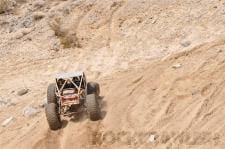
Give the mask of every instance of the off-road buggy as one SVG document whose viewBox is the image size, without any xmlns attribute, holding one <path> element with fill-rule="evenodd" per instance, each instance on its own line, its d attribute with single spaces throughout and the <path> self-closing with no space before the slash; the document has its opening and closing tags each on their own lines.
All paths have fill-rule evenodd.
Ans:
<svg viewBox="0 0 225 149">
<path fill-rule="evenodd" d="M 77 72 L 73 73 L 66 73 L 57 75 L 55 79 L 56 83 L 53 83 L 48 86 L 47 93 L 47 104 L 45 107 L 45 111 L 47 119 L 50 129 L 55 130 L 60 129 L 62 124 L 61 120 L 63 116 L 72 116 L 77 113 L 84 112 L 82 111 L 87 111 L 88 114 L 91 120 L 95 121 L 100 119 L 100 110 L 97 98 L 99 97 L 100 92 L 100 88 L 98 83 L 92 82 L 87 82 L 84 72 Z"/>
</svg>

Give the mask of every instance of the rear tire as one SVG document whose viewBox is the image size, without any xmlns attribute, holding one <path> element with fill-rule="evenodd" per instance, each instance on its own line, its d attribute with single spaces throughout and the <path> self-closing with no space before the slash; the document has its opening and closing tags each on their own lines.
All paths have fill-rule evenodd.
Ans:
<svg viewBox="0 0 225 149">
<path fill-rule="evenodd" d="M 55 130 L 60 129 L 62 125 L 61 122 L 59 113 L 57 111 L 57 107 L 55 103 L 49 103 L 51 104 L 47 104 L 45 108 L 45 112 L 47 120 L 48 123 L 51 130 Z"/>
<path fill-rule="evenodd" d="M 87 110 L 89 114 L 89 116 L 92 121 L 96 121 L 100 119 L 101 118 L 99 105 L 97 100 L 96 99 L 96 95 L 94 94 L 89 94 L 88 96 L 87 94 L 86 100 Z"/>
<path fill-rule="evenodd" d="M 87 94 L 96 94 L 98 97 L 100 94 L 100 85 L 98 83 L 94 82 L 88 82 L 87 85 Z"/>
<path fill-rule="evenodd" d="M 51 83 L 48 87 L 47 92 L 47 102 L 48 104 L 53 103 L 57 104 L 57 99 L 55 93 L 56 88 L 56 84 L 55 83 Z"/>
</svg>

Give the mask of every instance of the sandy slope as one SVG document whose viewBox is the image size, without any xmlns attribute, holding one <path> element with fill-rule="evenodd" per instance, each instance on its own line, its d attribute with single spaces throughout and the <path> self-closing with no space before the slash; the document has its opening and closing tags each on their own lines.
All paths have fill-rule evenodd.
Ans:
<svg viewBox="0 0 225 149">
<path fill-rule="evenodd" d="M 224 91 L 223 87 L 224 83 L 224 60 L 225 40 L 223 39 L 200 45 L 186 52 L 179 53 L 164 60 L 147 65 L 145 67 L 136 69 L 129 69 L 124 72 L 119 72 L 115 73 L 110 77 L 103 78 L 99 81 L 102 86 L 102 97 L 103 95 L 102 104 L 104 119 L 98 122 L 92 122 L 86 119 L 85 114 L 78 120 L 72 120 L 68 122 L 64 121 L 64 128 L 56 132 L 47 131 L 47 125 L 44 119 L 44 113 L 40 114 L 38 118 L 34 118 L 38 122 L 26 130 L 11 130 L 2 134 L 8 135 L 14 132 L 24 133 L 24 137 L 19 136 L 15 136 L 15 140 L 11 140 L 12 145 L 7 146 L 10 148 L 16 144 L 22 148 L 34 143 L 34 148 L 76 148 L 92 148 L 94 147 L 111 148 L 124 147 L 122 148 L 138 147 L 143 148 L 150 147 L 159 148 L 163 147 L 174 148 L 222 148 L 224 145 L 224 121 L 223 116 L 225 111 L 223 107 L 225 104 L 223 100 Z M 122 141 L 120 140 L 107 141 L 102 138 L 95 137 L 95 134 L 104 134 L 110 132 L 114 133 L 116 137 L 119 133 L 138 133 L 145 132 L 151 134 L 156 134 L 157 138 L 155 143 L 148 142 L 148 138 L 144 137 L 145 142 L 138 140 L 133 140 L 129 142 L 129 136 Z M 172 68 L 173 65 L 178 63 L 182 65 L 179 69 Z"/>
<path fill-rule="evenodd" d="M 161 1 L 152 0 L 148 1 L 93 1 L 89 0 L 79 1 L 50 1 L 46 0 L 44 5 L 39 9 L 34 6 L 35 1 L 19 2 L 12 14 L 4 14 L 0 16 L 1 26 L 0 49 L 1 55 L 0 76 L 1 80 L 0 89 L 1 101 L 11 101 L 13 105 L 0 107 L 0 123 L 10 116 L 17 118 L 6 127 L 0 127 L 0 146 L 6 148 L 120 148 L 224 148 L 224 120 L 223 116 L 225 113 L 223 96 L 224 76 L 225 49 L 224 24 L 224 1 L 175 1 L 171 0 Z M 53 79 L 54 74 L 58 72 L 71 71 L 81 69 L 85 71 L 90 80 L 97 80 L 101 86 L 101 102 L 103 119 L 97 122 L 92 122 L 88 120 L 86 115 L 81 115 L 79 119 L 65 120 L 61 130 L 53 132 L 49 130 L 45 117 L 44 109 L 39 106 L 46 97 L 46 87 Z M 23 108 L 28 105 L 32 105 L 40 111 L 36 116 L 26 118 L 22 114 Z M 44 12 L 46 16 L 42 19 L 34 21 L 32 17 L 36 11 Z M 51 21 L 58 23 L 60 34 L 56 36 L 53 28 L 48 25 Z M 29 93 L 23 96 L 17 96 L 15 92 L 25 87 L 30 89 Z M 71 42 L 70 48 L 65 48 L 65 41 Z M 151 143 L 149 139 L 152 134 L 156 139 Z M 59 16 L 60 22 L 56 21 Z"/>
</svg>

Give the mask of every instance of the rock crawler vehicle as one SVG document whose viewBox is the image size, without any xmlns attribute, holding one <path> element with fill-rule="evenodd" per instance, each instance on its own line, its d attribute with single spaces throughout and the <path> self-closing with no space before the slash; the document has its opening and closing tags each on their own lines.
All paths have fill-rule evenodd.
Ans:
<svg viewBox="0 0 225 149">
<path fill-rule="evenodd" d="M 61 128 L 62 124 L 61 119 L 64 117 L 70 117 L 77 113 L 84 112 L 82 111 L 87 111 L 89 118 L 94 121 L 101 119 L 100 110 L 98 99 L 100 92 L 100 88 L 98 83 L 92 82 L 87 82 L 84 72 L 75 72 L 73 73 L 68 73 L 58 74 L 55 79 L 55 83 L 53 83 L 48 86 L 47 93 L 47 103 L 45 107 L 45 110 L 47 121 L 51 130 L 56 130 L 60 128 Z"/>
</svg>

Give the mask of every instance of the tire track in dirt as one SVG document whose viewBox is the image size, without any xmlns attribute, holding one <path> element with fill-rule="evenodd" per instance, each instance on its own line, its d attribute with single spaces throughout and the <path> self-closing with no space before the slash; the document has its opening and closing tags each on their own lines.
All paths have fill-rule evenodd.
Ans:
<svg viewBox="0 0 225 149">
<path fill-rule="evenodd" d="M 194 117 L 191 118 L 191 120 L 188 125 L 186 125 L 182 131 L 176 136 L 174 138 L 172 142 L 173 142 L 184 135 L 184 133 L 191 129 L 194 124 L 198 123 L 201 119 L 198 118 L 202 117 L 203 118 L 209 114 L 213 112 L 211 111 L 210 113 L 209 109 L 212 108 L 213 100 L 218 93 L 220 93 L 223 88 L 224 81 L 223 81 L 215 87 L 212 88 L 212 84 L 208 84 L 207 86 L 203 86 L 201 92 L 200 90 L 201 96 L 205 96 L 202 101 L 199 107 L 200 108 L 197 108 L 195 112 Z M 175 60 L 177 60 L 183 58 L 188 59 L 185 57 L 192 57 L 193 55 L 200 54 L 203 52 L 208 52 L 209 50 L 218 46 L 224 45 L 224 39 L 219 39 L 221 40 L 214 41 L 209 43 L 203 44 L 192 49 L 188 52 L 183 52 L 175 56 Z M 209 64 L 209 61 L 205 62 L 197 69 L 197 70 L 190 74 L 188 75 L 195 78 L 201 77 L 200 73 L 199 75 L 199 71 L 200 71 Z M 222 70 L 224 69 L 220 67 L 211 72 L 211 75 L 215 75 L 218 71 L 220 73 L 221 69 Z M 217 58 L 219 54 L 217 53 L 212 57 L 210 57 L 210 60 L 214 59 L 218 59 Z M 183 79 L 179 79 L 179 81 L 183 81 Z M 218 105 L 221 106 L 222 103 Z M 171 57 L 170 60 L 172 60 Z"/>
<path fill-rule="evenodd" d="M 146 69 L 139 69 L 138 73 L 132 70 L 110 75 L 111 79 L 104 82 L 110 86 L 106 89 L 107 101 L 111 104 L 106 108 L 108 114 L 104 120 L 97 122 L 91 122 L 85 119 L 75 122 L 69 121 L 69 125 L 61 130 L 54 132 L 47 131 L 43 137 L 45 130 L 42 129 L 43 125 L 36 125 L 36 131 L 32 130 L 24 133 L 22 139 L 13 141 L 13 143 L 5 141 L 6 148 L 8 142 L 12 146 L 28 144 L 37 138 L 26 140 L 32 132 L 40 138 L 33 148 L 92 148 L 92 145 L 98 141 L 90 137 L 95 133 L 125 129 L 130 129 L 137 131 L 142 128 L 145 129 L 176 131 L 180 131 L 166 147 L 173 148 L 173 144 L 177 144 L 177 148 L 181 148 L 176 139 L 183 136 L 187 131 L 206 130 L 212 131 L 224 129 L 224 121 L 223 119 L 225 102 L 223 100 L 224 92 L 225 69 L 224 65 L 225 59 L 219 57 L 225 53 L 218 53 L 216 47 L 225 44 L 224 37 L 221 39 L 199 45 L 188 51 L 173 55 L 163 60 L 159 60 L 154 66 L 148 63 L 143 64 Z M 214 8 L 207 10 L 208 16 L 203 9 L 202 14 L 198 14 L 202 9 L 197 10 L 200 3 L 192 3 L 192 5 L 186 5 L 187 2 L 162 2 L 154 1 L 147 3 L 144 1 L 143 5 L 148 4 L 147 14 L 143 8 L 138 6 L 137 10 L 142 10 L 140 16 L 145 18 L 151 24 L 151 19 L 156 19 L 156 22 L 153 21 L 154 26 L 143 23 L 139 30 L 142 42 L 150 42 L 150 44 L 139 43 L 146 49 L 146 56 L 153 48 L 164 48 L 164 41 L 171 42 L 169 48 L 179 49 L 183 48 L 180 44 L 181 38 L 177 37 L 184 33 L 184 38 L 190 41 L 192 46 L 200 42 L 212 39 L 225 31 L 220 28 L 221 19 L 214 20 L 210 17 L 210 13 L 220 12 L 221 8 L 217 2 L 213 3 L 205 1 L 201 2 Z M 54 60 L 41 59 L 36 62 L 30 62 L 28 56 L 23 60 L 19 59 L 17 64 L 9 61 L 9 64 L 4 64 L 11 67 L 4 66 L 0 69 L 3 83 L 2 87 L 3 91 L 12 88 L 18 84 L 11 84 L 11 80 L 15 82 L 26 78 L 33 81 L 28 81 L 32 91 L 20 98 L 31 101 L 34 96 L 44 95 L 44 91 L 40 89 L 51 79 L 45 77 L 63 67 L 59 66 L 55 67 L 61 61 L 67 60 L 71 62 L 78 61 L 84 65 L 94 65 L 94 61 L 100 57 L 102 61 L 100 66 L 107 66 L 105 63 L 111 55 L 112 49 L 99 49 L 107 51 L 102 54 L 110 56 L 94 55 L 93 62 L 88 60 L 85 64 L 81 62 L 87 54 L 93 55 L 94 50 L 86 51 L 82 49 L 83 55 L 77 58 L 77 49 L 74 49 L 75 52 L 67 53 L 53 58 Z M 134 18 L 130 19 L 126 14 L 126 9 L 121 11 L 125 16 L 119 14 L 118 12 L 125 2 L 131 5 L 136 5 L 132 1 L 124 1 L 118 4 L 109 10 L 109 5 L 101 1 L 97 1 L 94 10 L 99 11 L 102 22 L 96 19 L 97 25 L 99 21 L 102 28 L 95 31 L 87 30 L 93 26 L 85 26 L 85 21 L 92 10 L 83 11 L 84 7 L 87 1 L 78 1 L 80 8 L 78 12 L 80 16 L 76 17 L 75 24 L 70 25 L 75 28 L 75 33 L 81 30 L 80 34 L 84 33 L 84 38 L 89 32 L 102 36 L 95 41 L 97 45 L 104 40 L 103 46 L 107 42 L 108 48 L 116 47 L 116 27 L 114 23 L 117 23 L 116 17 L 125 17 L 124 32 L 130 33 L 129 27 L 126 23 L 133 25 Z M 124 36 L 117 37 L 134 48 L 139 49 L 138 43 Z M 9 132 L 1 131 L 2 138 L 6 137 L 8 141 L 14 135 Z M 64 62 L 66 70 L 77 68 L 73 64 L 69 64 Z M 25 130 L 28 126 L 18 118 L 13 124 L 21 123 Z M 136 85 L 136 81 L 141 72 L 143 79 L 140 84 Z M 126 7 L 133 12 L 130 17 L 137 17 L 136 10 L 132 10 L 132 7 Z M 176 63 L 182 63 L 181 67 L 176 69 L 170 67 Z M 191 10 L 191 14 L 183 12 L 185 6 Z M 147 34 L 149 28 L 156 30 L 154 34 Z M 120 48 L 118 44 L 118 53 L 112 56 L 121 57 Z M 38 79 L 43 80 L 42 86 L 35 83 Z M 128 52 L 124 61 L 128 59 L 133 57 Z M 47 36 L 38 34 L 34 34 L 33 38 Z M 141 65 L 139 61 L 135 61 L 135 67 Z M 129 84 L 132 79 L 137 78 L 133 84 Z M 105 72 L 106 69 L 101 68 L 100 73 Z M 12 113 L 18 110 L 16 106 L 12 111 Z M 35 44 L 36 40 L 32 40 L 30 44 Z M 41 21 L 36 21 L 37 28 Z M 146 35 L 142 34 L 144 29 L 146 29 Z M 17 41 L 22 42 L 28 42 L 22 39 Z M 104 148 L 109 148 L 112 146 L 101 146 Z M 109 70 L 117 71 L 114 67 Z M 71 56 L 62 58 L 66 54 Z M 62 2 L 53 2 L 58 5 Z M 38 51 L 42 46 L 37 46 Z M 49 5 L 50 9 L 55 5 Z M 163 36 L 156 37 L 161 34 L 163 32 Z M 16 41 L 13 39 L 10 45 Z M 24 103 L 18 106 L 23 106 L 27 103 Z M 35 134 L 38 130 L 41 134 Z M 104 10 L 105 15 L 100 11 Z M 17 138 L 23 135 L 18 134 Z M 223 18 L 221 14 L 218 18 Z M 69 16 L 67 21 L 71 21 Z M 119 65 L 123 61 L 118 61 Z M 159 41 L 154 42 L 155 38 Z M 58 52 L 54 55 L 60 55 Z M 141 57 L 136 57 L 141 59 L 145 56 Z M 27 65 L 24 61 L 27 59 Z M 4 43 L 3 47 L 7 48 Z M 161 29 L 167 27 L 166 30 Z M 84 27 L 82 31 L 82 24 Z"/>
<path fill-rule="evenodd" d="M 56 131 L 55 132 L 50 130 L 48 130 L 43 138 L 44 139 L 39 140 L 33 147 L 35 149 L 52 149 L 50 148 L 59 149 L 64 149 L 61 146 L 61 138 L 63 134 L 62 130 Z"/>
<path fill-rule="evenodd" d="M 110 48 L 111 46 L 111 41 L 113 30 L 113 22 L 114 16 L 116 13 L 116 11 L 117 13 L 122 6 L 123 8 L 123 6 L 125 2 L 126 1 L 122 1 L 118 2 L 113 2 L 112 6 L 111 4 L 111 9 L 113 9 L 109 17 L 108 30 L 109 30 L 108 33 L 107 45 L 106 46 Z"/>
<path fill-rule="evenodd" d="M 198 70 L 194 69 L 192 73 L 185 74 L 184 76 L 177 76 L 171 80 L 167 86 L 163 86 L 158 88 L 158 93 L 163 90 L 163 94 L 166 94 L 168 99 L 164 100 L 158 98 L 152 99 L 156 101 L 154 101 L 153 107 L 149 108 L 147 114 L 151 109 L 156 109 L 155 112 L 150 122 L 153 129 L 159 129 L 164 127 L 166 123 L 170 123 L 176 114 L 174 115 L 170 113 L 173 109 L 180 114 L 184 114 L 191 110 L 193 111 L 191 117 L 190 115 L 186 121 L 190 123 L 185 124 L 181 131 L 178 135 L 173 138 L 175 140 L 180 137 L 182 137 L 183 133 L 187 132 L 189 127 L 195 124 L 192 122 L 199 120 L 198 114 L 202 116 L 206 114 L 201 107 L 204 105 L 210 106 L 209 101 L 205 101 L 207 97 L 201 98 L 202 102 L 197 104 L 193 108 L 193 105 L 189 108 L 180 113 L 175 107 L 178 105 L 178 100 L 187 100 L 185 99 L 172 100 L 172 97 L 176 97 L 170 89 L 178 87 L 177 84 L 186 82 L 187 79 L 199 78 L 201 74 L 197 73 L 204 67 L 208 67 L 206 63 L 203 65 L 198 63 Z M 116 122 L 120 122 L 123 128 L 133 129 L 137 129 L 138 123 L 134 123 L 134 121 L 138 121 L 139 117 L 134 117 L 137 115 L 132 115 L 131 111 L 137 111 L 136 106 L 138 99 L 133 100 L 134 95 L 138 95 L 142 89 L 138 89 L 138 85 L 139 86 L 147 87 L 149 85 L 147 81 L 145 85 L 146 76 L 144 76 L 142 81 L 139 82 L 139 77 L 134 81 L 133 85 L 127 84 L 127 80 L 135 77 L 138 75 L 135 73 L 124 79 L 122 78 L 118 79 L 128 87 L 121 88 L 121 83 L 116 84 L 112 85 L 116 88 L 117 87 L 122 89 L 121 93 L 117 91 L 114 95 L 108 95 L 107 97 L 112 101 L 112 105 L 109 107 L 117 107 L 116 111 L 111 110 L 107 112 L 114 113 L 116 116 Z M 86 148 L 91 148 L 92 144 L 96 143 L 98 140 L 91 140 L 90 136 L 94 133 L 99 133 L 101 130 L 108 131 L 107 129 L 100 129 L 105 126 L 100 122 L 94 123 L 96 122 L 91 122 L 84 120 L 86 121 L 77 122 L 80 124 L 74 124 L 71 122 L 63 131 L 63 133 L 59 133 L 58 137 L 51 133 L 47 134 L 45 138 L 38 142 L 44 148 L 53 147 L 55 146 L 46 142 L 47 138 L 51 140 L 60 140 L 58 146 L 61 146 L 61 148 L 72 148 L 72 146 L 68 146 L 68 144 L 75 144 L 78 140 L 81 148 L 85 144 L 89 146 Z M 198 49 L 194 48 L 195 51 L 190 50 L 192 54 L 185 52 L 178 57 L 177 59 L 171 58 L 168 59 L 159 63 L 162 67 L 153 67 L 156 69 L 154 73 L 162 72 L 161 77 L 156 75 L 155 77 L 160 80 L 163 81 L 169 77 L 173 73 L 163 76 L 167 73 L 167 68 L 173 64 L 177 61 L 183 62 L 187 60 L 194 55 L 202 55 L 203 51 L 205 53 L 211 49 L 211 47 L 216 47 L 215 43 L 216 44 L 221 45 L 225 43 L 222 39 L 221 41 L 215 42 L 200 46 L 203 49 Z M 216 92 L 215 87 L 211 92 L 211 88 L 206 88 L 204 84 L 201 88 L 202 88 L 205 96 L 211 96 L 214 98 L 211 93 L 215 94 L 221 91 Z M 209 75 L 215 74 L 217 70 L 221 69 L 221 72 L 224 68 L 222 66 L 213 71 Z M 146 70 L 143 74 L 147 76 L 153 72 Z M 120 95 L 124 95 L 121 98 L 116 98 Z M 125 90 L 128 94 L 122 94 Z M 223 83 L 217 86 L 223 86 Z M 107 83 L 112 84 L 109 80 Z M 186 103 L 191 104 L 192 102 L 188 102 Z M 70 140 L 77 140 L 74 142 Z M 109 120 L 110 122 L 114 120 Z M 135 81 L 138 80 L 138 83 Z"/>
<path fill-rule="evenodd" d="M 76 34 L 78 30 L 80 25 L 81 25 L 81 24 L 83 20 L 84 18 L 85 20 L 85 17 L 89 15 L 89 12 L 93 9 L 94 5 L 94 4 L 95 3 L 91 4 L 85 7 L 85 9 L 84 13 L 80 16 L 78 17 L 77 22 L 75 25 L 75 28 L 74 29 Z"/>
</svg>

